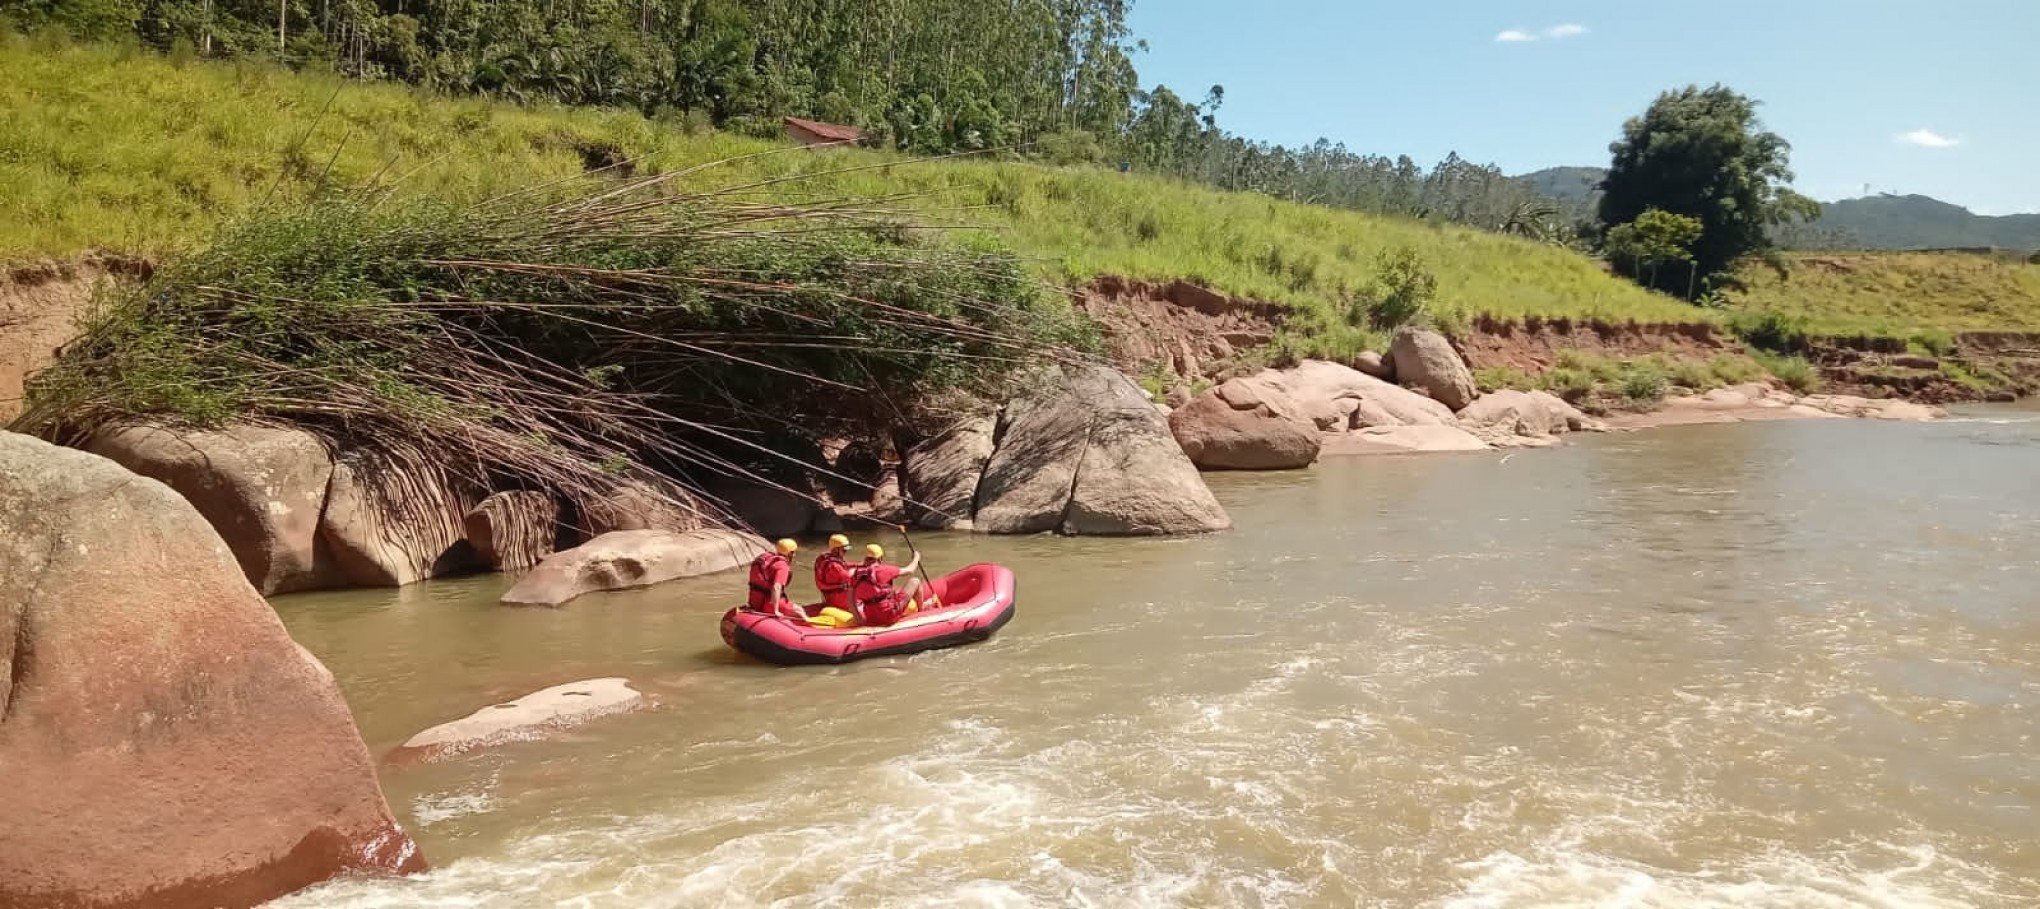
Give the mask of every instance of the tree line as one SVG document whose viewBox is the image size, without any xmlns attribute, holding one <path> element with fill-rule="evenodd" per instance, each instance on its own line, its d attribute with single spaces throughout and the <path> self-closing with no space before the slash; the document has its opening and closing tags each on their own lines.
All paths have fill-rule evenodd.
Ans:
<svg viewBox="0 0 2040 909">
<path fill-rule="evenodd" d="M 859 126 L 877 144 L 917 154 L 1005 149 L 1058 162 L 1116 165 L 1305 202 L 1550 237 L 1567 233 L 1557 208 L 1495 169 L 1451 156 L 1428 169 L 1411 160 L 1356 153 L 1325 141 L 1294 150 L 1233 135 L 1217 126 L 1222 86 L 1193 101 L 1162 85 L 1144 89 L 1132 59 L 1144 48 L 1127 25 L 1129 0 L 301 0 L 0 0 L 0 10 L 29 29 L 55 28 L 86 39 L 135 39 L 165 52 L 212 58 L 256 57 L 332 69 L 360 79 L 402 81 L 445 92 L 485 94 L 518 101 L 625 107 L 652 117 L 761 135 L 777 134 L 783 115 Z"/>
</svg>

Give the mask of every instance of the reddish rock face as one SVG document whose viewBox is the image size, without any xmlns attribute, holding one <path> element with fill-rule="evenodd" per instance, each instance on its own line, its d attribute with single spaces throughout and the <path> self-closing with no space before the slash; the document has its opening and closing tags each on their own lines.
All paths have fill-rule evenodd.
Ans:
<svg viewBox="0 0 2040 909">
<path fill-rule="evenodd" d="M 366 749 L 330 674 L 295 642 L 242 574 L 226 545 L 189 504 L 166 486 L 123 470 L 109 460 L 0 432 L 0 820 L 0 907 L 248 907 L 346 871 L 404 872 L 422 869 L 423 860 L 389 814 Z"/>
<path fill-rule="evenodd" d="M 1168 417 L 1171 430 L 1186 454 L 1201 469 L 1279 470 L 1304 468 L 1317 459 L 1321 444 L 1316 424 L 1273 378 L 1251 377 L 1231 380 L 1203 394 Z"/>
</svg>

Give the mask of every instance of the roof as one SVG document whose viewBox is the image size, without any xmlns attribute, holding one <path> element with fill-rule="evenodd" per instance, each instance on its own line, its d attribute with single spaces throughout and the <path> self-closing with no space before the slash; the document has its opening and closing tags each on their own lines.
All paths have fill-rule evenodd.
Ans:
<svg viewBox="0 0 2040 909">
<path fill-rule="evenodd" d="M 784 117 L 783 122 L 787 125 L 811 133 L 825 140 L 843 142 L 858 141 L 864 137 L 863 131 L 854 127 L 808 120 L 792 117 Z"/>
</svg>

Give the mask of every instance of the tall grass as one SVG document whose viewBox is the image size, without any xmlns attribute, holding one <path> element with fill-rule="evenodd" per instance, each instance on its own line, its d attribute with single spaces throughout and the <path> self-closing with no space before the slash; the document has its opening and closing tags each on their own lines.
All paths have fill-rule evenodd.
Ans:
<svg viewBox="0 0 2040 909">
<path fill-rule="evenodd" d="M 1745 288 L 1724 294 L 1732 312 L 1773 316 L 1815 334 L 1918 338 L 1929 348 L 1950 330 L 2040 330 L 2040 267 L 2016 256 L 1945 252 L 1879 252 L 1875 253 L 1800 253 L 1783 256 L 1783 270 L 1753 265 L 1738 273 Z"/>
<path fill-rule="evenodd" d="M 16 36 L 0 42 L 0 259 L 67 254 L 92 247 L 153 254 L 192 248 L 220 221 L 266 202 L 304 198 L 326 186 L 393 181 L 405 192 L 458 205 L 519 185 L 572 175 L 592 161 L 634 160 L 641 173 L 772 151 L 773 144 L 687 129 L 627 112 L 508 105 L 476 99 L 436 97 L 392 85 L 367 85 L 256 64 L 185 63 L 135 50 L 35 42 Z M 778 188 L 783 196 L 901 196 L 927 220 L 990 229 L 1023 257 L 1038 276 L 1076 282 L 1104 274 L 1198 281 L 1228 293 L 1275 301 L 1323 314 L 1328 325 L 1374 281 L 1378 259 L 1390 250 L 1413 250 L 1438 276 L 1432 315 L 1449 323 L 1474 313 L 1671 321 L 1708 320 L 1709 313 L 1611 277 L 1589 259 L 1546 244 L 1430 223 L 1381 218 L 1147 176 L 984 158 L 915 162 L 876 151 L 839 150 L 754 157 L 735 164 L 735 173 L 757 180 L 807 175 Z"/>
</svg>

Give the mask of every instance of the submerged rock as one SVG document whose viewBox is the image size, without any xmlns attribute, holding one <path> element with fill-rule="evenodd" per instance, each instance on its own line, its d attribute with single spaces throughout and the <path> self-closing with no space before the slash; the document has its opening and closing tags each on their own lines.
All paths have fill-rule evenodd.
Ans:
<svg viewBox="0 0 2040 909">
<path fill-rule="evenodd" d="M 1458 411 L 1472 402 L 1479 394 L 1470 370 L 1447 338 L 1437 332 L 1423 329 L 1404 328 L 1397 331 L 1393 338 L 1391 348 L 1396 380 L 1402 384 L 1419 388 L 1453 411 Z"/>
<path fill-rule="evenodd" d="M 469 754 L 473 751 L 515 742 L 535 740 L 567 728 L 648 705 L 645 695 L 631 688 L 625 678 L 597 678 L 553 686 L 507 702 L 486 706 L 464 718 L 427 729 L 411 737 L 390 756 L 392 760 L 402 762 L 417 761 L 430 762 Z"/>
<path fill-rule="evenodd" d="M 991 533 L 1152 534 L 1193 533 L 1229 528 L 1230 521 L 1154 408 L 1128 379 L 1109 368 L 1065 366 L 1044 374 L 1041 385 L 1010 403 L 1002 417 L 995 446 L 976 489 L 974 528 Z"/>
<path fill-rule="evenodd" d="M 1278 383 L 1260 376 L 1232 379 L 1206 392 L 1169 416 L 1169 428 L 1187 456 L 1200 469 L 1276 470 L 1304 468 L 1316 460 L 1321 446 L 1316 424 Z"/>
<path fill-rule="evenodd" d="M 239 568 L 229 548 L 193 506 L 170 488 L 95 455 L 0 431 L 0 781 L 0 906 L 252 906 L 347 871 L 421 871 L 424 861 L 388 811 L 370 758 L 332 676 L 291 638 Z"/>
<path fill-rule="evenodd" d="M 190 502 L 227 544 L 248 580 L 265 596 L 335 586 L 346 580 L 320 538 L 319 525 L 333 472 L 333 460 L 323 442 L 305 430 L 241 423 L 218 430 L 179 429 L 154 425 L 113 426 L 96 432 L 83 447 L 139 474 L 163 482 Z"/>
<path fill-rule="evenodd" d="M 501 597 L 503 603 L 515 605 L 560 606 L 586 593 L 642 587 L 742 567 L 769 547 L 765 540 L 754 535 L 721 529 L 706 529 L 679 533 L 653 530 L 609 532 L 581 546 L 548 555 Z"/>
</svg>

